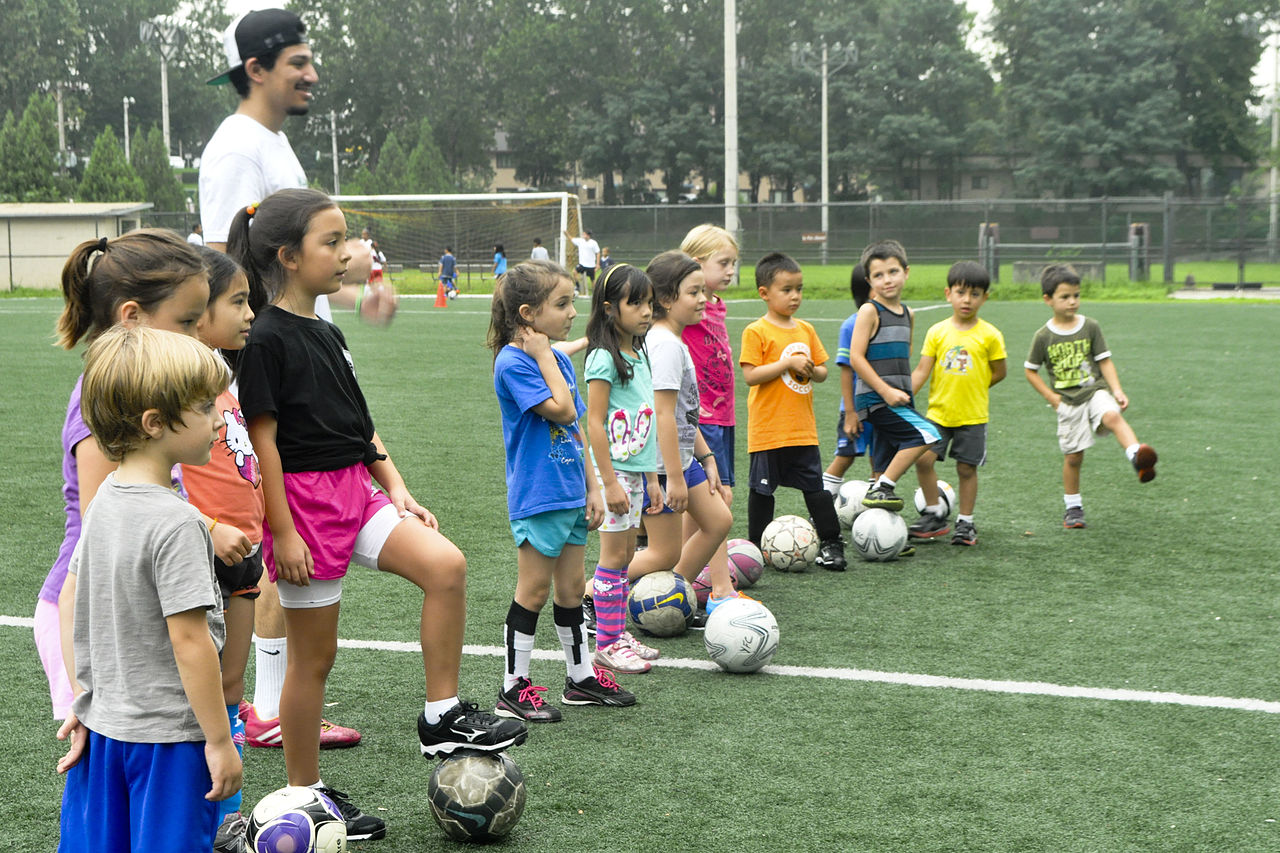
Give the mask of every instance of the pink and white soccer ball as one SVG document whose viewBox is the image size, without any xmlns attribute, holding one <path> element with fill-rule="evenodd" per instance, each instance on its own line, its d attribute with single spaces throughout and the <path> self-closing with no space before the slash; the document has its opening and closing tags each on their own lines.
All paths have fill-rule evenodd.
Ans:
<svg viewBox="0 0 1280 853">
<path fill-rule="evenodd" d="M 728 558 L 730 567 L 737 577 L 737 587 L 740 589 L 752 586 L 759 580 L 763 573 L 765 561 L 760 549 L 748 539 L 736 538 L 728 541 Z"/>
</svg>

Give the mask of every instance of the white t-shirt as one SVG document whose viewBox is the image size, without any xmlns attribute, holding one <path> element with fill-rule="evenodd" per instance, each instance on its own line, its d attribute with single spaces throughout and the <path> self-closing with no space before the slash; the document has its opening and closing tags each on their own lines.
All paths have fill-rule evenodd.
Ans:
<svg viewBox="0 0 1280 853">
<path fill-rule="evenodd" d="M 547 248 L 541 245 L 533 247 L 530 257 L 534 260 L 549 260 L 549 254 Z"/>
<path fill-rule="evenodd" d="M 192 231 L 187 237 L 187 243 L 195 245 L 204 245 L 204 241 L 200 233 Z"/>
<path fill-rule="evenodd" d="M 571 238 L 579 253 L 579 265 L 588 268 L 594 268 L 597 264 L 597 256 L 600 250 L 599 244 L 592 238 Z"/>
<path fill-rule="evenodd" d="M 688 348 L 672 331 L 662 324 L 655 324 L 646 334 L 646 343 L 651 369 L 653 391 L 677 390 L 675 416 L 680 455 L 680 470 L 686 470 L 692 462 L 698 425 L 699 407 L 699 395 L 694 364 Z M 667 471 L 658 446 L 658 469 L 661 474 Z"/>
<path fill-rule="evenodd" d="M 203 233 L 206 242 L 226 243 L 232 220 L 239 210 L 282 189 L 308 187 L 306 176 L 284 132 L 273 132 L 253 118 L 235 113 L 225 119 L 206 145 L 201 157 L 198 186 Z M 331 321 L 332 316 L 327 297 L 322 295 L 316 300 L 316 313 L 323 319 Z"/>
</svg>

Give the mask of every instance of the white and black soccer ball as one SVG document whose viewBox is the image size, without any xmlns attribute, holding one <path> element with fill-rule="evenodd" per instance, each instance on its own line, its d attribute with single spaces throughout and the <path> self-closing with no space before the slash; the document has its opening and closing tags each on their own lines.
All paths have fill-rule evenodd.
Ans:
<svg viewBox="0 0 1280 853">
<path fill-rule="evenodd" d="M 957 505 L 956 493 L 952 486 L 943 480 L 939 479 L 937 485 L 941 501 L 945 510 L 944 517 L 949 517 L 955 509 Z M 917 511 L 923 514 L 927 508 L 922 488 L 918 487 L 915 492 L 914 501 Z"/>
<path fill-rule="evenodd" d="M 765 561 L 779 571 L 788 572 L 803 572 L 816 560 L 820 549 L 820 543 L 815 529 L 808 520 L 794 515 L 784 515 L 776 518 L 767 525 L 761 537 L 761 551 Z"/>
<path fill-rule="evenodd" d="M 723 669 L 729 672 L 740 673 L 754 672 L 769 664 L 777 650 L 779 642 L 779 629 L 774 615 L 759 601 L 743 598 L 736 598 L 719 604 L 709 615 L 705 628 L 704 643 L 709 657 Z"/>
<path fill-rule="evenodd" d="M 472 750 L 460 750 L 445 758 L 433 771 L 428 781 L 428 798 L 432 814 L 437 823 L 451 838 L 462 841 L 491 842 L 506 837 L 519 821 L 525 806 L 526 796 L 524 777 L 516 763 L 505 753 L 485 753 Z"/>
<path fill-rule="evenodd" d="M 877 508 L 864 510 L 855 520 L 851 529 L 851 537 L 854 548 L 865 561 L 888 561 L 897 557 L 907 543 L 908 529 L 906 524 L 899 514 Z"/>
<path fill-rule="evenodd" d="M 674 571 L 662 571 L 644 575 L 632 586 L 628 599 L 628 611 L 634 623 L 645 633 L 660 637 L 669 637 L 684 633 L 698 611 L 698 603 L 693 585 Z"/>
<path fill-rule="evenodd" d="M 254 807 L 247 822 L 246 837 L 248 849 L 254 853 L 344 853 L 347 849 L 347 827 L 336 804 L 322 793 L 306 786 L 288 786 L 266 795 Z"/>
<path fill-rule="evenodd" d="M 862 502 L 871 486 L 867 480 L 850 480 L 842 484 L 834 500 L 837 517 L 841 525 L 847 529 L 851 527 L 856 517 L 866 508 Z"/>
</svg>

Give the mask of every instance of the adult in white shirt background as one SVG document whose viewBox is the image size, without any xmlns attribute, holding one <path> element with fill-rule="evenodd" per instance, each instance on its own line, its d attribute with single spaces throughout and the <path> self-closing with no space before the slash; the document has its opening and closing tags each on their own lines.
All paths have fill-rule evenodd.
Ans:
<svg viewBox="0 0 1280 853">
<path fill-rule="evenodd" d="M 581 237 L 572 237 L 566 229 L 563 234 L 572 241 L 578 252 L 578 260 L 575 270 L 575 295 L 578 291 L 578 277 L 585 275 L 588 281 L 587 285 L 583 288 L 583 292 L 589 295 L 596 276 L 600 246 L 593 238 L 589 230 L 583 229 Z"/>
</svg>

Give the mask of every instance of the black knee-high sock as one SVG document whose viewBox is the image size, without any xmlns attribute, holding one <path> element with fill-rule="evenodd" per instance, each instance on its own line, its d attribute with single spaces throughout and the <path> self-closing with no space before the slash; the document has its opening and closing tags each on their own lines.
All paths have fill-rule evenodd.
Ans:
<svg viewBox="0 0 1280 853">
<path fill-rule="evenodd" d="M 504 690 L 509 688 L 517 678 L 529 676 L 529 668 L 538 618 L 538 614 L 523 607 L 513 600 L 509 608 L 504 628 L 504 635 L 507 657 L 504 678 Z"/>
<path fill-rule="evenodd" d="M 553 616 L 559 638 L 565 653 L 567 675 L 575 682 L 583 681 L 592 675 L 592 666 L 588 651 L 584 625 L 582 606 L 563 607 L 553 602 Z"/>
<path fill-rule="evenodd" d="M 764 494 L 753 489 L 749 491 L 748 500 L 748 538 L 759 547 L 764 530 L 773 519 L 775 504 L 775 497 L 771 494 Z"/>
<path fill-rule="evenodd" d="M 830 493 L 824 490 L 813 492 L 807 492 L 803 493 L 807 509 L 812 517 L 820 540 L 824 543 L 839 538 L 840 534 L 838 518 L 835 511 L 833 499 Z"/>
</svg>

